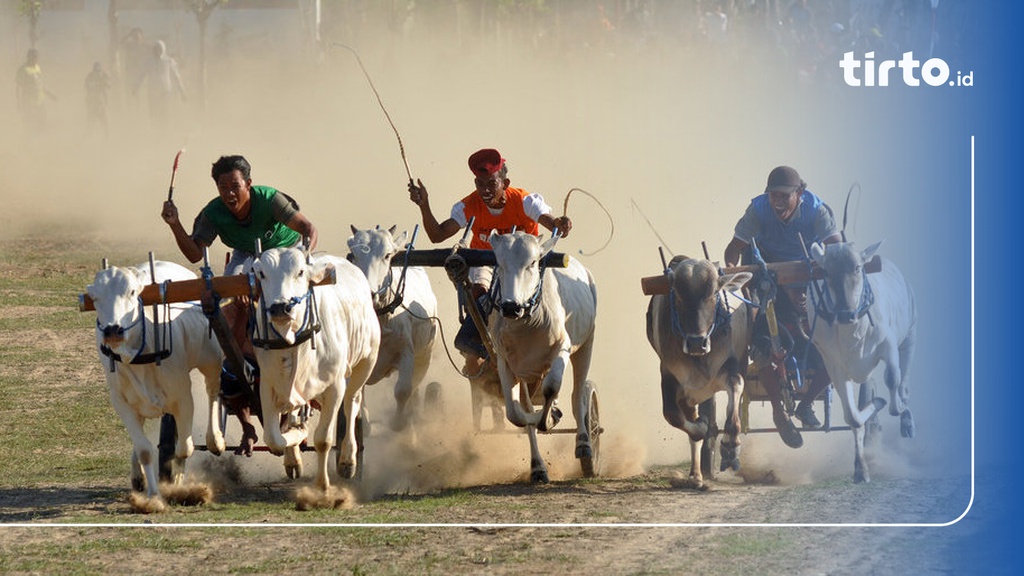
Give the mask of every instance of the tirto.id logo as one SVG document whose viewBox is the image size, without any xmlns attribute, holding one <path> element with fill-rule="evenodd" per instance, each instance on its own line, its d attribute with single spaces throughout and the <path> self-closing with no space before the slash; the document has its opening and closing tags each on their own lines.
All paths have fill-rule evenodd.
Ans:
<svg viewBox="0 0 1024 576">
<path fill-rule="evenodd" d="M 973 86 L 973 71 L 962 72 L 957 70 L 955 79 L 952 79 L 949 65 L 940 58 L 931 58 L 923 62 L 914 59 L 912 52 L 905 52 L 900 60 L 885 60 L 875 63 L 875 52 L 866 52 L 863 60 L 855 59 L 853 51 L 845 53 L 839 65 L 843 70 L 844 81 L 848 86 L 855 87 L 889 86 L 891 73 L 901 78 L 906 86 L 916 87 L 921 85 L 921 81 L 930 86 L 942 86 L 969 87 Z M 893 72 L 893 68 L 899 68 L 900 72 Z"/>
</svg>

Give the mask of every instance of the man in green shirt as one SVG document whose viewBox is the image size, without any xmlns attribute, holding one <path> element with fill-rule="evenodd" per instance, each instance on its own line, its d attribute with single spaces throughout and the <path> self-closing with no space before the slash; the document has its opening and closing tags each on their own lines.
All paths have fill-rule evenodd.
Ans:
<svg viewBox="0 0 1024 576">
<path fill-rule="evenodd" d="M 217 237 L 233 251 L 224 271 L 224 275 L 236 275 L 244 272 L 246 265 L 255 255 L 256 239 L 260 241 L 262 249 L 298 246 L 307 237 L 310 250 L 316 247 L 318 236 L 315 226 L 299 211 L 297 203 L 284 193 L 268 186 L 254 186 L 250 176 L 251 166 L 242 155 L 221 156 L 213 165 L 211 174 L 220 195 L 204 207 L 194 221 L 192 234 L 186 232 L 179 219 L 177 207 L 171 199 L 164 203 L 161 216 L 170 227 L 179 248 L 190 262 L 198 262 L 202 257 L 204 248 L 209 247 Z M 254 358 L 252 344 L 248 337 L 248 303 L 245 298 L 236 298 L 232 304 L 224 307 L 224 314 L 238 343 L 247 357 Z M 242 424 L 244 437 L 239 449 L 251 456 L 251 449 L 256 440 L 255 430 L 249 421 L 249 406 L 238 403 L 233 406 Z"/>
</svg>

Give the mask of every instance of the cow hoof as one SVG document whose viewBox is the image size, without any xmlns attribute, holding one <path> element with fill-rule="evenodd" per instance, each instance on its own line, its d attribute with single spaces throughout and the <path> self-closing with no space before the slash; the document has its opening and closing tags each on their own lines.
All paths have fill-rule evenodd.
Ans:
<svg viewBox="0 0 1024 576">
<path fill-rule="evenodd" d="M 337 468 L 338 473 L 341 478 L 347 479 L 351 479 L 355 477 L 356 468 L 354 464 L 339 464 Z"/>
<path fill-rule="evenodd" d="M 140 476 L 141 477 L 131 477 L 131 487 L 133 491 L 143 493 L 146 491 L 146 483 L 144 478 Z"/>
<path fill-rule="evenodd" d="M 591 446 L 589 443 L 577 445 L 575 451 L 575 456 L 577 459 L 588 458 L 593 458 L 593 451 Z"/>
<path fill-rule="evenodd" d="M 296 464 L 294 465 L 286 465 L 285 468 L 286 474 L 289 479 L 298 479 L 302 477 L 303 468 L 301 464 Z"/>
<path fill-rule="evenodd" d="M 913 438 L 915 434 L 915 424 L 910 410 L 908 409 L 903 412 L 900 417 L 901 431 L 902 437 L 909 438 Z"/>
<path fill-rule="evenodd" d="M 546 432 L 553 429 L 560 421 L 562 417 L 562 411 L 557 407 L 553 406 L 549 412 L 548 418 L 540 420 L 537 425 L 538 430 L 542 432 Z"/>
<path fill-rule="evenodd" d="M 870 483 L 870 477 L 865 466 L 855 463 L 854 479 L 854 483 L 859 484 L 863 483 L 865 484 Z"/>
<path fill-rule="evenodd" d="M 549 478 L 546 470 L 535 470 L 531 472 L 531 483 L 549 483 Z"/>
</svg>

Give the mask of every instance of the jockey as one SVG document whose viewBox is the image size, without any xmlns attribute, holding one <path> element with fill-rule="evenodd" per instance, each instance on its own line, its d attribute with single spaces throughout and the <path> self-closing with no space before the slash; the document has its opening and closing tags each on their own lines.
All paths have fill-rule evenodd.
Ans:
<svg viewBox="0 0 1024 576">
<path fill-rule="evenodd" d="M 242 274 L 255 255 L 256 239 L 260 240 L 262 249 L 298 246 L 304 237 L 308 238 L 310 251 L 317 245 L 317 229 L 299 210 L 297 202 L 271 186 L 252 185 L 251 166 L 243 156 L 221 156 L 212 166 L 211 174 L 220 196 L 210 201 L 195 218 L 192 234 L 186 232 L 179 219 L 177 207 L 170 198 L 163 204 L 161 216 L 171 229 L 180 250 L 190 262 L 198 262 L 202 257 L 204 248 L 209 247 L 218 236 L 233 251 L 224 271 L 225 276 Z M 243 425 L 243 438 L 238 450 L 251 457 L 253 446 L 257 439 L 255 429 L 248 419 L 251 409 L 237 385 L 237 377 L 226 370 L 222 375 L 222 392 Z M 248 336 L 248 299 L 239 297 L 223 308 L 227 322 L 246 357 L 255 368 L 252 344 Z"/>
<path fill-rule="evenodd" d="M 556 227 L 563 238 L 567 236 L 573 225 L 567 216 L 553 217 L 549 206 L 541 195 L 510 187 L 507 163 L 496 149 L 482 149 L 469 156 L 468 165 L 474 176 L 475 190 L 453 205 L 448 219 L 438 222 L 430 207 L 427 189 L 420 180 L 408 184 L 410 200 L 420 207 L 424 228 L 431 242 L 439 243 L 453 236 L 474 218 L 470 249 L 492 249 L 487 239 L 492 230 L 502 233 L 511 232 L 513 228 L 535 235 L 539 234 L 539 225 L 553 231 Z M 468 315 L 455 339 L 455 345 L 466 358 L 466 373 L 476 373 L 487 358 L 487 353 L 476 327 Z M 489 289 L 493 270 L 488 267 L 470 268 L 469 279 L 472 289 L 471 299 L 478 301 Z"/>
<path fill-rule="evenodd" d="M 726 267 L 736 266 L 753 240 L 766 263 L 805 260 L 805 246 L 801 246 L 800 236 L 808 248 L 813 242 L 832 243 L 841 240 L 831 208 L 809 190 L 794 168 L 779 165 L 770 172 L 764 194 L 752 199 L 744 214 L 736 224 L 734 237 L 726 248 L 724 258 Z M 771 343 L 766 320 L 761 315 L 753 328 L 752 358 L 760 368 L 758 376 L 772 404 L 774 422 L 784 442 L 795 449 L 803 445 L 802 437 L 782 406 L 780 378 L 784 370 L 780 359 L 771 359 Z M 810 345 L 807 331 L 806 284 L 782 286 L 776 301 L 776 309 L 786 353 L 803 355 L 803 351 Z M 806 357 L 818 369 L 809 390 L 796 409 L 795 414 L 804 427 L 813 429 L 822 427 L 813 411 L 813 400 L 830 382 L 817 351 L 812 346 Z"/>
</svg>

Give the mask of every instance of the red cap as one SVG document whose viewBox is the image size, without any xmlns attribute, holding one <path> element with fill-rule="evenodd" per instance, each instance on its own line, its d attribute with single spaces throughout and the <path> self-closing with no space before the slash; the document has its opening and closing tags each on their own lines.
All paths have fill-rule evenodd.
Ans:
<svg viewBox="0 0 1024 576">
<path fill-rule="evenodd" d="M 469 169 L 477 176 L 489 176 L 499 171 L 504 165 L 505 161 L 497 150 L 493 149 L 481 149 L 470 156 L 468 160 Z"/>
</svg>

